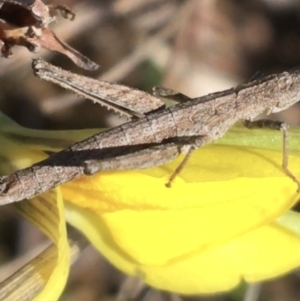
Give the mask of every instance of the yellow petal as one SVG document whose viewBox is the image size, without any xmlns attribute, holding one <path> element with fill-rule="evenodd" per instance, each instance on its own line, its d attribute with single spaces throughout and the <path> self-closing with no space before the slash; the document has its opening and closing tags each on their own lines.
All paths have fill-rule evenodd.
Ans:
<svg viewBox="0 0 300 301">
<path fill-rule="evenodd" d="M 268 149 L 247 146 L 246 132 L 241 132 L 244 136 L 243 145 L 228 145 L 230 140 L 235 138 L 235 133 L 230 137 L 196 151 L 183 171 L 176 179 L 171 189 L 165 187 L 168 178 L 178 165 L 182 157 L 164 166 L 138 171 L 114 172 L 102 173 L 89 178 L 85 177 L 63 186 L 62 191 L 65 199 L 72 201 L 74 205 L 66 205 L 68 209 L 67 219 L 75 226 L 79 227 L 105 256 L 124 272 L 140 276 L 148 283 L 156 287 L 188 294 L 222 291 L 231 288 L 244 278 L 250 281 L 256 281 L 274 276 L 300 265 L 300 258 L 294 256 L 292 264 L 286 264 L 282 256 L 273 261 L 268 265 L 262 266 L 259 258 L 265 258 L 263 253 L 253 252 L 253 256 L 245 257 L 239 250 L 246 251 L 253 242 L 255 248 L 260 249 L 259 242 L 271 236 L 271 246 L 279 247 L 278 255 L 288 251 L 283 247 L 293 244 L 293 236 L 284 237 L 285 231 L 271 223 L 295 204 L 299 197 L 296 184 L 286 176 L 281 167 L 282 157 L 282 136 L 271 131 L 277 140 L 276 144 L 268 138 L 272 147 Z M 300 178 L 299 168 L 300 158 L 299 154 L 292 152 L 289 157 L 289 168 Z M 261 143 L 265 138 L 251 136 L 248 142 L 255 140 Z M 236 259 L 229 256 L 230 252 L 240 258 Z M 298 245 L 298 235 L 294 242 Z"/>
<path fill-rule="evenodd" d="M 231 289 L 235 286 L 242 280 L 249 282 L 253 282 L 265 280 L 280 275 L 298 267 L 300 263 L 300 237 L 285 227 L 281 226 L 274 222 L 267 226 L 261 227 L 220 245 L 214 246 L 203 252 L 182 258 L 164 266 L 138 266 L 136 272 L 139 275 L 143 277 L 146 282 L 156 287 L 169 290 L 173 290 L 186 294 L 212 293 Z M 298 215 L 297 222 L 299 228 L 300 220 Z"/>
<path fill-rule="evenodd" d="M 70 261 L 70 253 L 66 231 L 66 224 L 64 216 L 62 196 L 58 188 L 56 191 L 49 192 L 28 201 L 18 203 L 17 206 L 20 213 L 23 216 L 34 224 L 56 244 L 56 250 L 52 249 L 41 258 L 37 258 L 30 263 L 30 267 L 33 273 L 24 282 L 20 284 L 20 289 L 24 290 L 28 285 L 32 287 L 32 291 L 37 290 L 37 285 L 41 292 L 34 300 L 48 301 L 57 300 L 63 290 L 66 283 L 69 271 Z"/>
<path fill-rule="evenodd" d="M 235 286 L 243 279 L 248 282 L 262 281 L 280 275 L 298 267 L 300 263 L 300 218 L 299 214 L 289 212 L 287 215 L 293 214 L 292 227 L 284 220 L 280 222 L 275 222 L 248 232 L 234 239 L 213 244 L 205 250 L 188 254 L 175 258 L 167 263 L 159 265 L 144 264 L 137 261 L 119 247 L 118 243 L 113 241 L 108 227 L 99 216 L 87 210 L 81 209 L 67 202 L 66 206 L 67 210 L 66 217 L 73 224 L 78 226 L 101 251 L 106 256 L 116 265 L 127 273 L 141 277 L 147 283 L 157 288 L 178 292 L 184 294 L 192 294 L 211 293 L 229 290 Z M 155 245 L 149 246 L 149 251 L 156 253 L 163 247 L 168 247 L 169 239 L 163 246 Z M 140 239 L 139 243 L 147 242 L 148 233 L 146 231 Z M 183 237 L 176 233 L 175 237 L 179 240 Z M 200 239 L 200 235 L 194 237 L 195 240 Z"/>
<path fill-rule="evenodd" d="M 59 296 L 64 288 L 69 271 L 70 259 L 70 253 L 66 233 L 66 224 L 63 213 L 63 204 L 60 190 L 57 190 L 57 194 L 53 192 L 46 193 L 32 200 L 18 203 L 17 206 L 20 212 L 25 218 L 33 223 L 55 243 L 56 247 L 51 247 L 47 249 L 38 256 L 28 263 L 8 279 L 0 284 L 0 300 L 5 293 L 5 300 L 22 300 L 28 295 L 31 300 L 38 292 L 42 291 L 38 297 L 33 300 L 56 300 Z M 99 130 L 65 131 L 42 131 L 23 128 L 4 115 L 0 111 L 0 163 L 1 174 L 9 173 L 28 166 L 47 157 L 43 150 L 55 151 L 67 146 L 77 140 L 83 139 Z"/>
<path fill-rule="evenodd" d="M 71 200 L 80 207 L 84 207 L 99 213 L 113 213 L 105 215 L 106 221 L 112 228 L 111 232 L 116 233 L 114 239 L 125 249 L 132 245 L 129 252 L 135 252 L 138 257 L 143 254 L 145 262 L 153 262 L 153 255 L 145 255 L 146 244 L 164 242 L 168 238 L 168 233 L 176 233 L 182 235 L 181 243 L 172 242 L 170 248 L 179 251 L 179 244 L 183 245 L 180 249 L 199 249 L 199 241 L 192 239 L 195 229 L 206 229 L 210 231 L 202 231 L 200 244 L 201 248 L 217 240 L 228 238 L 271 221 L 287 210 L 298 200 L 297 187 L 294 182 L 285 175 L 280 165 L 282 155 L 278 152 L 247 148 L 213 145 L 197 151 L 189 164 L 175 182 L 171 189 L 164 187 L 168 177 L 178 164 L 178 160 L 162 167 L 140 171 L 104 173 L 96 175 L 91 178 L 83 178 L 63 186 L 62 191 L 65 199 Z M 143 231 L 148 233 L 147 242 L 137 246 L 134 242 L 141 236 Z M 291 168 L 300 165 L 300 156 L 290 156 Z"/>
</svg>

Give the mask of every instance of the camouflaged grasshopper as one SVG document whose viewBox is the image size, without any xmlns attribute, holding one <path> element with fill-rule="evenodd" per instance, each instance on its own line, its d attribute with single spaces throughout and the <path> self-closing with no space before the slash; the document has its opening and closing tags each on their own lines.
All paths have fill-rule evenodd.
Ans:
<svg viewBox="0 0 300 301">
<path fill-rule="evenodd" d="M 269 114 L 282 111 L 296 103 L 300 98 L 300 69 L 271 75 L 242 84 L 234 88 L 192 99 L 180 93 L 162 88 L 155 88 L 155 96 L 123 86 L 90 79 L 62 70 L 39 59 L 33 61 L 33 69 L 35 74 L 42 78 L 59 84 L 64 87 L 93 100 L 112 107 L 128 116 L 136 116 L 132 121 L 97 134 L 77 143 L 62 151 L 51 155 L 48 159 L 42 161 L 32 166 L 0 178 L 0 204 L 10 203 L 20 201 L 25 198 L 31 198 L 50 189 L 86 174 L 93 174 L 98 171 L 139 169 L 162 165 L 174 159 L 182 153 L 186 153 L 185 158 L 171 176 L 166 186 L 170 187 L 173 180 L 186 164 L 194 149 L 201 147 L 223 136 L 234 123 L 241 120 L 247 128 L 262 127 L 267 127 L 283 131 L 284 140 L 283 163 L 283 169 L 287 175 L 297 183 L 299 189 L 300 183 L 288 169 L 287 128 L 286 123 L 267 120 L 251 121 L 261 113 Z M 164 103 L 156 96 L 165 97 L 178 101 L 177 105 L 165 109 Z"/>
</svg>

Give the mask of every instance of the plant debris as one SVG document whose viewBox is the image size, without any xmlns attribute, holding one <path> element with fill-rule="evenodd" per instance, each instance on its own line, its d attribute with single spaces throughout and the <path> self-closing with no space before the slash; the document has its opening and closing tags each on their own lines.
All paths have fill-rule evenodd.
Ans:
<svg viewBox="0 0 300 301">
<path fill-rule="evenodd" d="M 77 65 L 82 68 L 89 70 L 96 70 L 99 66 L 95 63 L 59 39 L 52 30 L 48 28 L 49 24 L 54 21 L 59 13 L 65 18 L 74 21 L 75 15 L 68 7 L 60 5 L 46 5 L 40 0 L 0 0 L 0 56 L 7 58 L 12 55 L 12 48 L 15 46 L 21 46 L 26 47 L 29 51 L 34 53 L 38 52 L 42 47 L 50 50 L 59 52 L 67 56 Z"/>
</svg>

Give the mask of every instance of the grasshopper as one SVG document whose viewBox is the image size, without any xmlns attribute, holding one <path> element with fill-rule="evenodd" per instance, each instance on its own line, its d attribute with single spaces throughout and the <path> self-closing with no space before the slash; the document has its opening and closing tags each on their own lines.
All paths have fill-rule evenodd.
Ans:
<svg viewBox="0 0 300 301">
<path fill-rule="evenodd" d="M 25 198 L 31 198 L 50 189 L 86 174 L 90 175 L 99 171 L 140 169 L 162 165 L 176 158 L 182 153 L 186 153 L 185 158 L 171 176 L 166 186 L 170 188 L 174 179 L 184 167 L 195 149 L 212 142 L 224 135 L 232 125 L 241 120 L 247 128 L 266 127 L 283 131 L 283 169 L 287 175 L 297 183 L 299 191 L 300 183 L 288 168 L 288 136 L 287 125 L 283 122 L 264 120 L 253 121 L 258 115 L 275 113 L 286 109 L 300 100 L 300 69 L 293 70 L 271 75 L 247 82 L 234 88 L 191 99 L 183 94 L 163 88 L 154 88 L 155 96 L 123 86 L 95 80 L 79 76 L 51 65 L 40 59 L 33 60 L 33 69 L 35 74 L 41 78 L 57 83 L 64 87 L 93 100 L 114 108 L 119 112 L 132 116 L 131 112 L 137 111 L 132 121 L 100 133 L 72 145 L 63 151 L 53 154 L 48 158 L 27 168 L 18 171 L 9 175 L 0 177 L 0 203 L 3 204 L 20 201 Z M 179 103 L 167 109 L 159 97 L 165 97 L 175 100 Z"/>
</svg>

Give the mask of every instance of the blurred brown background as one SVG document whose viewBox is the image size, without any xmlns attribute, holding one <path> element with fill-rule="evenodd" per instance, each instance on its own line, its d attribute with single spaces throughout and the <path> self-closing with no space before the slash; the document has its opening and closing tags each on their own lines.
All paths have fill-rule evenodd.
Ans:
<svg viewBox="0 0 300 301">
<path fill-rule="evenodd" d="M 296 0 L 249 0 L 245 1 L 231 0 L 98 0 L 92 1 L 56 0 L 55 3 L 67 5 L 73 9 L 77 18 L 72 22 L 61 18 L 51 26 L 59 37 L 102 66 L 98 71 L 90 72 L 79 69 L 67 58 L 62 55 L 44 51 L 34 55 L 21 48 L 14 48 L 14 56 L 9 59 L 0 58 L 0 109 L 23 126 L 40 129 L 77 129 L 108 126 L 113 126 L 124 121 L 101 107 L 51 84 L 40 80 L 32 75 L 30 64 L 32 57 L 41 56 L 47 60 L 66 69 L 95 78 L 121 83 L 150 92 L 152 87 L 158 84 L 175 89 L 188 95 L 194 97 L 232 87 L 248 79 L 258 71 L 268 74 L 300 65 L 300 2 Z M 125 277 L 115 270 L 90 247 L 85 252 L 73 268 L 67 289 L 61 300 L 115 300 L 121 284 Z M 43 239 L 37 231 L 16 217 L 12 210 L 0 211 L 0 230 L 0 259 L 3 264 L 32 249 L 32 245 L 38 245 Z M 291 301 L 300 300 L 300 281 L 299 274 L 294 274 L 263 284 L 259 298 L 250 300 Z M 241 289 L 232 293 L 209 297 L 186 298 L 192 300 L 209 300 L 213 301 L 243 300 L 245 290 Z M 299 107 L 295 106 L 279 116 L 292 124 L 298 124 L 300 119 Z M 160 300 L 168 298 L 177 300 L 175 295 L 171 297 L 153 292 L 148 292 L 143 299 Z"/>
</svg>

